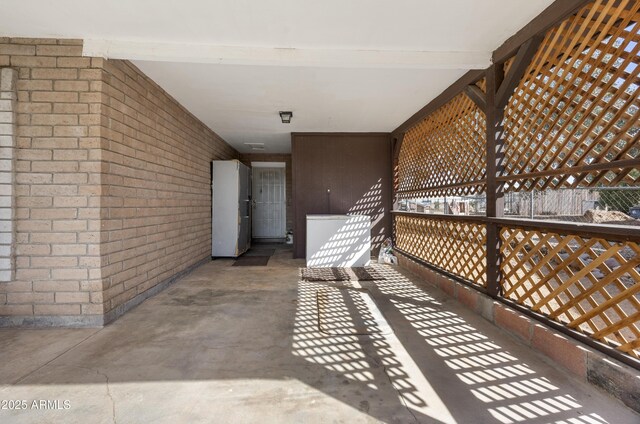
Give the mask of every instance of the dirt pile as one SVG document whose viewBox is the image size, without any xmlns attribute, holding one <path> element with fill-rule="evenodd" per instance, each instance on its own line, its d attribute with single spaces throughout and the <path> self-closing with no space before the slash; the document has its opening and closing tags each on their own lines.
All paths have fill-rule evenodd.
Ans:
<svg viewBox="0 0 640 424">
<path fill-rule="evenodd" d="M 584 222 L 592 223 L 605 224 L 632 225 L 636 225 L 640 226 L 640 220 L 635 219 L 624 213 L 619 211 L 611 211 L 597 210 L 589 209 L 584 214 Z"/>
</svg>

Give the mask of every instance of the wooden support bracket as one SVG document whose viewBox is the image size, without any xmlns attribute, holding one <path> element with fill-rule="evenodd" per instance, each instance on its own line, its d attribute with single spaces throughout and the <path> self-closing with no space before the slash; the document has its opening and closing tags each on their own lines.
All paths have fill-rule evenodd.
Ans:
<svg viewBox="0 0 640 424">
<path fill-rule="evenodd" d="M 520 47 L 508 72 L 496 93 L 495 106 L 500 109 L 505 107 L 510 97 L 514 90 L 518 85 L 531 61 L 533 57 L 536 53 L 544 37 L 540 34 L 529 39 Z"/>
<path fill-rule="evenodd" d="M 465 93 L 482 111 L 486 111 L 486 95 L 476 84 L 472 84 L 465 87 Z"/>
</svg>

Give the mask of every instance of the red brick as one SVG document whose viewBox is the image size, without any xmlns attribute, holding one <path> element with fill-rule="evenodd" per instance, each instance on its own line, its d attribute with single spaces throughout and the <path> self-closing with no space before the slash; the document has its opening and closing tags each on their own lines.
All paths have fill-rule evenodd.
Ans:
<svg viewBox="0 0 640 424">
<path fill-rule="evenodd" d="M 448 278 L 443 277 L 438 280 L 438 287 L 447 294 L 452 297 L 455 297 L 456 285 L 456 283 Z"/>
<path fill-rule="evenodd" d="M 457 298 L 460 303 L 464 305 L 468 308 L 474 311 L 478 311 L 479 299 L 479 292 L 467 286 L 459 285 L 457 289 Z"/>
<path fill-rule="evenodd" d="M 587 351 L 572 340 L 541 324 L 535 324 L 531 346 L 541 352 L 554 361 L 574 374 L 582 378 L 586 378 L 587 355 Z"/>
<path fill-rule="evenodd" d="M 498 326 L 511 333 L 524 341 L 529 342 L 531 339 L 531 327 L 532 323 L 529 318 L 506 306 L 496 302 L 494 305 L 494 323 Z"/>
</svg>

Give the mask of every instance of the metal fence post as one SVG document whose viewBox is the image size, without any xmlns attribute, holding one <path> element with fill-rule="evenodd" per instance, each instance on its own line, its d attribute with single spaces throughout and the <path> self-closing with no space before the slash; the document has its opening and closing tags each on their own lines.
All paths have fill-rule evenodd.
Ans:
<svg viewBox="0 0 640 424">
<path fill-rule="evenodd" d="M 531 190 L 530 193 L 530 209 L 529 218 L 532 219 L 534 218 L 534 190 Z"/>
</svg>

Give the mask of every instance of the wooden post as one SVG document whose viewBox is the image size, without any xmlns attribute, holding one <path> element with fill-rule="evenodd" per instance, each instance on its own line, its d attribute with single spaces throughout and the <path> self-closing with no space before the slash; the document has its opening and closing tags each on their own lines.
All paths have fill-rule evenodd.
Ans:
<svg viewBox="0 0 640 424">
<path fill-rule="evenodd" d="M 391 211 L 395 210 L 399 200 L 398 199 L 398 158 L 404 137 L 404 133 L 391 133 L 391 149 L 390 153 L 391 155 L 391 168 L 390 172 L 391 184 L 391 203 L 389 206 L 389 210 Z M 391 237 L 392 245 L 396 246 L 396 233 L 395 218 L 392 214 L 391 219 Z"/>
<path fill-rule="evenodd" d="M 504 153 L 503 130 L 502 126 L 504 107 L 497 106 L 496 95 L 504 77 L 503 65 L 494 63 L 487 71 L 486 76 L 486 134 L 487 186 L 487 217 L 502 217 L 504 213 L 504 196 L 503 183 L 497 181 L 497 177 L 501 174 L 502 170 Z M 494 223 L 487 223 L 487 291 L 490 296 L 497 297 L 500 292 L 500 239 L 498 226 Z"/>
<path fill-rule="evenodd" d="M 501 218 L 504 214 L 504 180 L 501 179 L 504 165 L 504 131 L 503 127 L 504 111 L 510 97 L 519 83 L 543 39 L 543 35 L 536 34 L 521 45 L 514 57 L 507 76 L 504 71 L 504 62 L 496 62 L 486 70 L 486 110 L 487 150 L 486 154 L 487 162 L 487 217 L 494 218 Z M 501 292 L 500 277 L 500 237 L 498 225 L 490 222 L 487 226 L 487 292 L 493 297 L 497 297 Z"/>
</svg>

